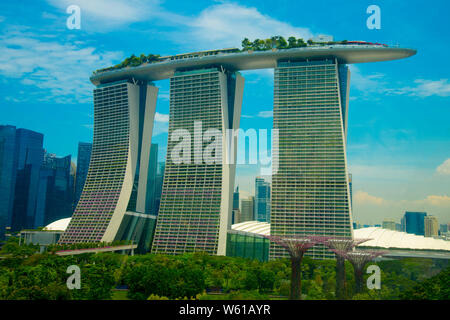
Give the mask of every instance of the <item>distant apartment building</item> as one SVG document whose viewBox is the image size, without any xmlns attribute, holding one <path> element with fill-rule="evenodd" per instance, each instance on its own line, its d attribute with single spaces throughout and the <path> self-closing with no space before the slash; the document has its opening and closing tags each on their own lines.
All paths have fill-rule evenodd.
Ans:
<svg viewBox="0 0 450 320">
<path fill-rule="evenodd" d="M 92 143 L 79 142 L 78 146 L 77 163 L 75 183 L 74 210 L 79 200 L 83 189 L 88 173 L 89 165 L 91 157 L 92 149 Z"/>
<path fill-rule="evenodd" d="M 404 216 L 402 219 L 403 230 L 404 232 L 418 235 L 424 235 L 425 233 L 424 220 L 427 215 L 427 213 L 423 212 L 405 212 Z"/>
<path fill-rule="evenodd" d="M 383 229 L 394 230 L 395 232 L 396 228 L 396 222 L 394 220 L 390 219 L 386 219 L 385 220 L 384 219 L 382 223 L 382 227 Z"/>
<path fill-rule="evenodd" d="M 424 233 L 425 237 L 437 237 L 438 235 L 439 227 L 437 218 L 433 216 L 425 216 L 424 221 Z"/>
<path fill-rule="evenodd" d="M 247 199 L 242 199 L 241 202 L 241 218 L 240 222 L 250 221 L 254 220 L 254 206 L 255 198 L 252 196 L 251 196 Z"/>
</svg>

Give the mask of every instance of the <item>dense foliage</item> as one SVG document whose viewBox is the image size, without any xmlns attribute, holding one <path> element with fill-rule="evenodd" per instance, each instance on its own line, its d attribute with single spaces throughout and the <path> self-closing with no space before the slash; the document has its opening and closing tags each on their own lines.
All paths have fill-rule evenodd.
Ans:
<svg viewBox="0 0 450 320">
<path fill-rule="evenodd" d="M 316 43 L 311 39 L 307 40 L 306 42 L 301 38 L 298 39 L 292 36 L 286 40 L 281 36 L 274 36 L 267 39 L 255 39 L 253 42 L 246 38 L 242 41 L 242 47 L 241 51 L 262 51 L 276 49 L 289 49 L 293 48 L 306 47 L 309 45 L 321 45 L 342 44 L 346 44 L 347 40 L 339 41 L 335 41 Z M 147 55 L 142 53 L 140 56 L 135 56 L 134 54 L 127 58 L 119 64 L 106 68 L 96 70 L 96 72 L 103 72 L 121 69 L 129 67 L 135 67 L 149 63 L 154 63 L 162 61 L 160 55 L 156 54 L 149 54 Z M 239 48 L 235 50 L 239 53 Z"/>
<path fill-rule="evenodd" d="M 202 253 L 185 254 L 177 256 L 157 255 L 152 254 L 129 256 L 113 253 L 85 254 L 63 257 L 48 253 L 38 254 L 35 246 L 18 245 L 16 240 L 12 239 L 5 244 L 0 252 L 0 299 L 114 299 L 117 295 L 116 287 L 126 288 L 121 298 L 136 299 L 199 299 L 203 300 L 218 299 L 288 299 L 290 284 L 290 263 L 289 259 L 264 262 L 233 257 L 211 256 Z M 348 262 L 346 269 L 348 296 L 354 299 L 449 299 L 450 268 L 441 272 L 447 265 L 446 260 L 414 259 L 404 259 L 378 262 L 382 272 L 381 290 L 366 291 L 357 295 L 353 294 L 354 281 L 352 266 Z M 305 257 L 303 262 L 302 273 L 303 283 L 302 292 L 304 299 L 334 299 L 336 260 L 315 260 Z M 68 277 L 67 268 L 72 265 L 80 266 L 81 273 L 81 289 L 69 290 L 66 285 Z"/>
</svg>

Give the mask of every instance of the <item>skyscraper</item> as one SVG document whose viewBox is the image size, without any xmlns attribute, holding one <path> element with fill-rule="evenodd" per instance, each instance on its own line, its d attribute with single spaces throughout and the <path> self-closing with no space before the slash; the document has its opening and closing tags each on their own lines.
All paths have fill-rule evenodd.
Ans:
<svg viewBox="0 0 450 320">
<path fill-rule="evenodd" d="M 233 194 L 233 206 L 232 208 L 233 210 L 241 208 L 239 206 L 239 199 L 240 201 L 239 194 L 239 186 L 237 186 L 235 192 Z"/>
<path fill-rule="evenodd" d="M 241 217 L 240 222 L 250 221 L 254 220 L 254 206 L 255 198 L 252 196 L 251 196 L 247 199 L 242 199 L 241 202 Z"/>
<path fill-rule="evenodd" d="M 47 225 L 57 220 L 70 217 L 72 214 L 74 190 L 73 180 L 71 174 L 71 156 L 61 157 L 57 157 L 53 154 L 45 153 L 44 160 L 40 171 L 37 201 L 37 205 L 34 224 L 37 227 Z"/>
<path fill-rule="evenodd" d="M 275 175 L 272 206 L 276 213 L 272 223 L 272 234 L 277 235 L 331 235 L 351 237 L 351 211 L 345 147 L 347 130 L 348 70 L 344 64 L 394 60 L 412 56 L 417 52 L 411 49 L 393 48 L 368 43 L 357 47 L 342 43 L 310 48 L 297 48 L 255 52 L 242 52 L 238 49 L 215 50 L 162 57 L 152 62 L 126 68 L 108 68 L 94 72 L 91 80 L 97 87 L 94 93 L 95 112 L 93 152 L 86 184 L 70 225 L 60 242 L 112 241 L 135 234 L 135 219 L 147 218 L 146 208 L 147 180 L 155 96 L 154 86 L 147 86 L 147 82 L 170 78 L 169 142 L 157 225 L 152 252 L 176 254 L 191 251 L 205 251 L 212 254 L 225 255 L 226 233 L 231 221 L 237 138 L 224 137 L 226 130 L 238 128 L 244 80 L 237 71 L 275 67 L 275 92 L 274 127 L 280 131 L 280 170 Z M 271 247 L 271 258 L 284 255 L 278 248 Z M 311 252 L 317 257 L 324 257 L 323 251 L 314 248 Z M 153 108 L 146 108 L 150 100 Z"/>
<path fill-rule="evenodd" d="M 88 173 L 89 165 L 91 156 L 92 148 L 92 143 L 79 142 L 78 146 L 77 161 L 76 173 L 75 184 L 75 188 L 74 210 L 79 200 L 83 189 Z"/>
<path fill-rule="evenodd" d="M 150 220 L 154 222 L 154 216 L 145 213 L 146 201 L 147 175 L 156 99 L 158 89 L 152 85 L 134 80 L 121 81 L 98 85 L 94 92 L 94 134 L 92 152 L 88 174 L 80 199 L 69 225 L 59 241 L 61 243 L 91 242 L 121 240 L 133 240 L 140 242 L 141 236 Z"/>
<path fill-rule="evenodd" d="M 231 223 L 232 199 L 234 184 L 235 165 L 227 162 L 228 151 L 225 136 L 226 129 L 238 128 L 242 100 L 243 80 L 239 73 L 231 73 L 223 69 L 212 68 L 180 72 L 176 72 L 170 81 L 170 104 L 169 137 L 181 132 L 191 137 L 183 154 L 183 162 L 173 158 L 173 152 L 179 148 L 179 140 L 169 138 L 162 194 L 152 252 L 174 254 L 193 251 L 204 251 L 211 254 L 226 255 L 226 232 Z M 221 132 L 220 137 L 215 137 L 218 148 L 210 153 L 213 159 L 205 157 L 212 142 L 204 138 L 195 138 L 204 130 L 215 130 Z M 233 158 L 236 159 L 236 151 Z"/>
<path fill-rule="evenodd" d="M 255 177 L 255 204 L 254 213 L 256 221 L 265 222 L 270 222 L 270 184 L 260 177 Z"/>
<path fill-rule="evenodd" d="M 165 167 L 165 162 L 160 162 L 162 163 L 158 163 L 158 167 L 156 181 L 155 200 L 155 214 L 157 215 L 159 211 L 162 190 L 164 177 Z"/>
<path fill-rule="evenodd" d="M 4 239 L 5 231 L 7 226 L 11 226 L 11 221 L 13 209 L 14 199 L 17 168 L 16 145 L 17 147 L 16 136 L 16 127 L 7 125 L 1 125 L 0 128 L 0 240 Z"/>
<path fill-rule="evenodd" d="M 427 213 L 423 212 L 405 212 L 402 222 L 404 226 L 404 232 L 419 235 L 423 235 L 425 234 L 424 225 L 424 220 Z"/>
<path fill-rule="evenodd" d="M 339 63 L 336 59 L 279 62 L 275 71 L 274 114 L 274 129 L 279 129 L 279 164 L 277 173 L 272 175 L 271 234 L 275 236 L 306 235 L 352 237 L 350 194 L 346 154 L 347 117 L 348 111 L 349 70 L 347 66 Z M 315 258 L 326 258 L 334 256 L 322 247 L 316 246 L 306 253 Z M 285 250 L 271 243 L 270 252 L 271 259 L 286 256 Z"/>
<path fill-rule="evenodd" d="M 350 199 L 350 203 L 352 210 L 353 213 L 353 209 L 352 194 L 352 174 L 348 174 L 349 184 Z"/>
<path fill-rule="evenodd" d="M 424 219 L 424 236 L 427 237 L 437 237 L 438 235 L 439 230 L 439 226 L 437 218 L 433 216 L 425 216 Z"/>
<path fill-rule="evenodd" d="M 147 197 L 146 204 L 146 212 L 156 215 L 158 211 L 157 192 L 157 181 L 158 161 L 157 163 L 158 157 L 158 144 L 151 144 L 149 162 L 148 167 L 149 165 L 148 176 L 147 190 L 146 197 Z"/>
<path fill-rule="evenodd" d="M 16 129 L 16 142 L 15 157 L 17 157 L 17 169 L 14 199 L 14 203 L 11 221 L 11 227 L 12 231 L 19 231 L 25 228 L 32 228 L 36 227 L 35 223 L 36 203 L 38 193 L 38 189 L 40 170 L 43 160 L 43 134 L 25 129 Z"/>
</svg>

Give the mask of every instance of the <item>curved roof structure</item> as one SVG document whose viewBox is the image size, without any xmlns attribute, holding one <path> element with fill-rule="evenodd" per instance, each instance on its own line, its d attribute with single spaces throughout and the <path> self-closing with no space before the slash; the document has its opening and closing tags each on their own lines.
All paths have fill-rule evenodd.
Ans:
<svg viewBox="0 0 450 320">
<path fill-rule="evenodd" d="M 360 247 L 367 247 L 393 249 L 422 250 L 431 250 L 450 251 L 450 241 L 446 241 L 441 239 L 428 238 L 423 236 L 419 236 L 402 232 L 384 229 L 377 227 L 368 227 L 370 228 L 354 229 L 354 239 L 372 239 L 360 245 Z M 249 233 L 265 236 L 270 235 L 270 224 L 265 222 L 251 221 L 235 224 L 230 228 L 234 231 Z"/>
<path fill-rule="evenodd" d="M 436 239 L 402 232 L 379 228 L 380 227 L 371 227 L 354 230 L 354 238 L 367 238 L 372 239 L 360 245 L 363 247 L 371 247 L 395 249 L 429 250 L 435 250 L 450 251 L 450 241 L 446 241 L 441 239 Z"/>
<path fill-rule="evenodd" d="M 385 47 L 374 45 L 327 45 L 325 46 L 315 46 L 300 48 L 285 49 L 279 50 L 275 49 L 268 51 L 249 51 L 234 53 L 225 53 L 209 56 L 189 57 L 182 59 L 172 60 L 154 63 L 149 63 L 138 66 L 96 73 L 90 78 L 92 83 L 96 85 L 132 78 L 145 81 L 153 81 L 165 79 L 172 77 L 177 70 L 205 68 L 215 66 L 221 66 L 233 71 L 272 68 L 276 67 L 278 61 L 327 58 L 336 58 L 341 63 L 349 64 L 371 62 L 395 60 L 410 57 L 417 53 L 415 49 Z"/>
<path fill-rule="evenodd" d="M 251 221 L 247 221 L 241 223 L 235 224 L 231 226 L 232 230 L 237 231 L 251 233 L 260 235 L 265 236 L 269 236 L 270 234 L 270 224 L 266 222 Z"/>
<path fill-rule="evenodd" d="M 48 231 L 65 231 L 70 222 L 71 218 L 65 218 L 53 222 L 43 228 L 43 230 Z"/>
</svg>

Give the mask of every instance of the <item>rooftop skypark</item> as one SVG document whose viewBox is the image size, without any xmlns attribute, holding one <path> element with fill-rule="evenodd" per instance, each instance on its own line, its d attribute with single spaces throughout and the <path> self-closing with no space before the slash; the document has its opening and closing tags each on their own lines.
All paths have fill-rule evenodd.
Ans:
<svg viewBox="0 0 450 320">
<path fill-rule="evenodd" d="M 274 36 L 265 40 L 261 39 L 255 39 L 253 42 L 246 38 L 241 42 L 242 49 L 235 48 L 211 50 L 168 56 L 161 56 L 157 54 L 150 54 L 146 55 L 143 53 L 139 56 L 132 55 L 117 65 L 110 67 L 96 70 L 94 74 L 131 67 L 173 60 L 214 55 L 226 54 L 244 52 L 276 50 L 285 50 L 295 48 L 301 48 L 322 46 L 343 45 L 361 45 L 382 46 L 387 47 L 387 45 L 376 43 L 372 43 L 361 41 L 349 41 L 345 40 L 339 41 L 317 41 L 310 39 L 305 42 L 302 38 L 296 38 L 292 36 L 287 39 L 281 36 Z"/>
</svg>

